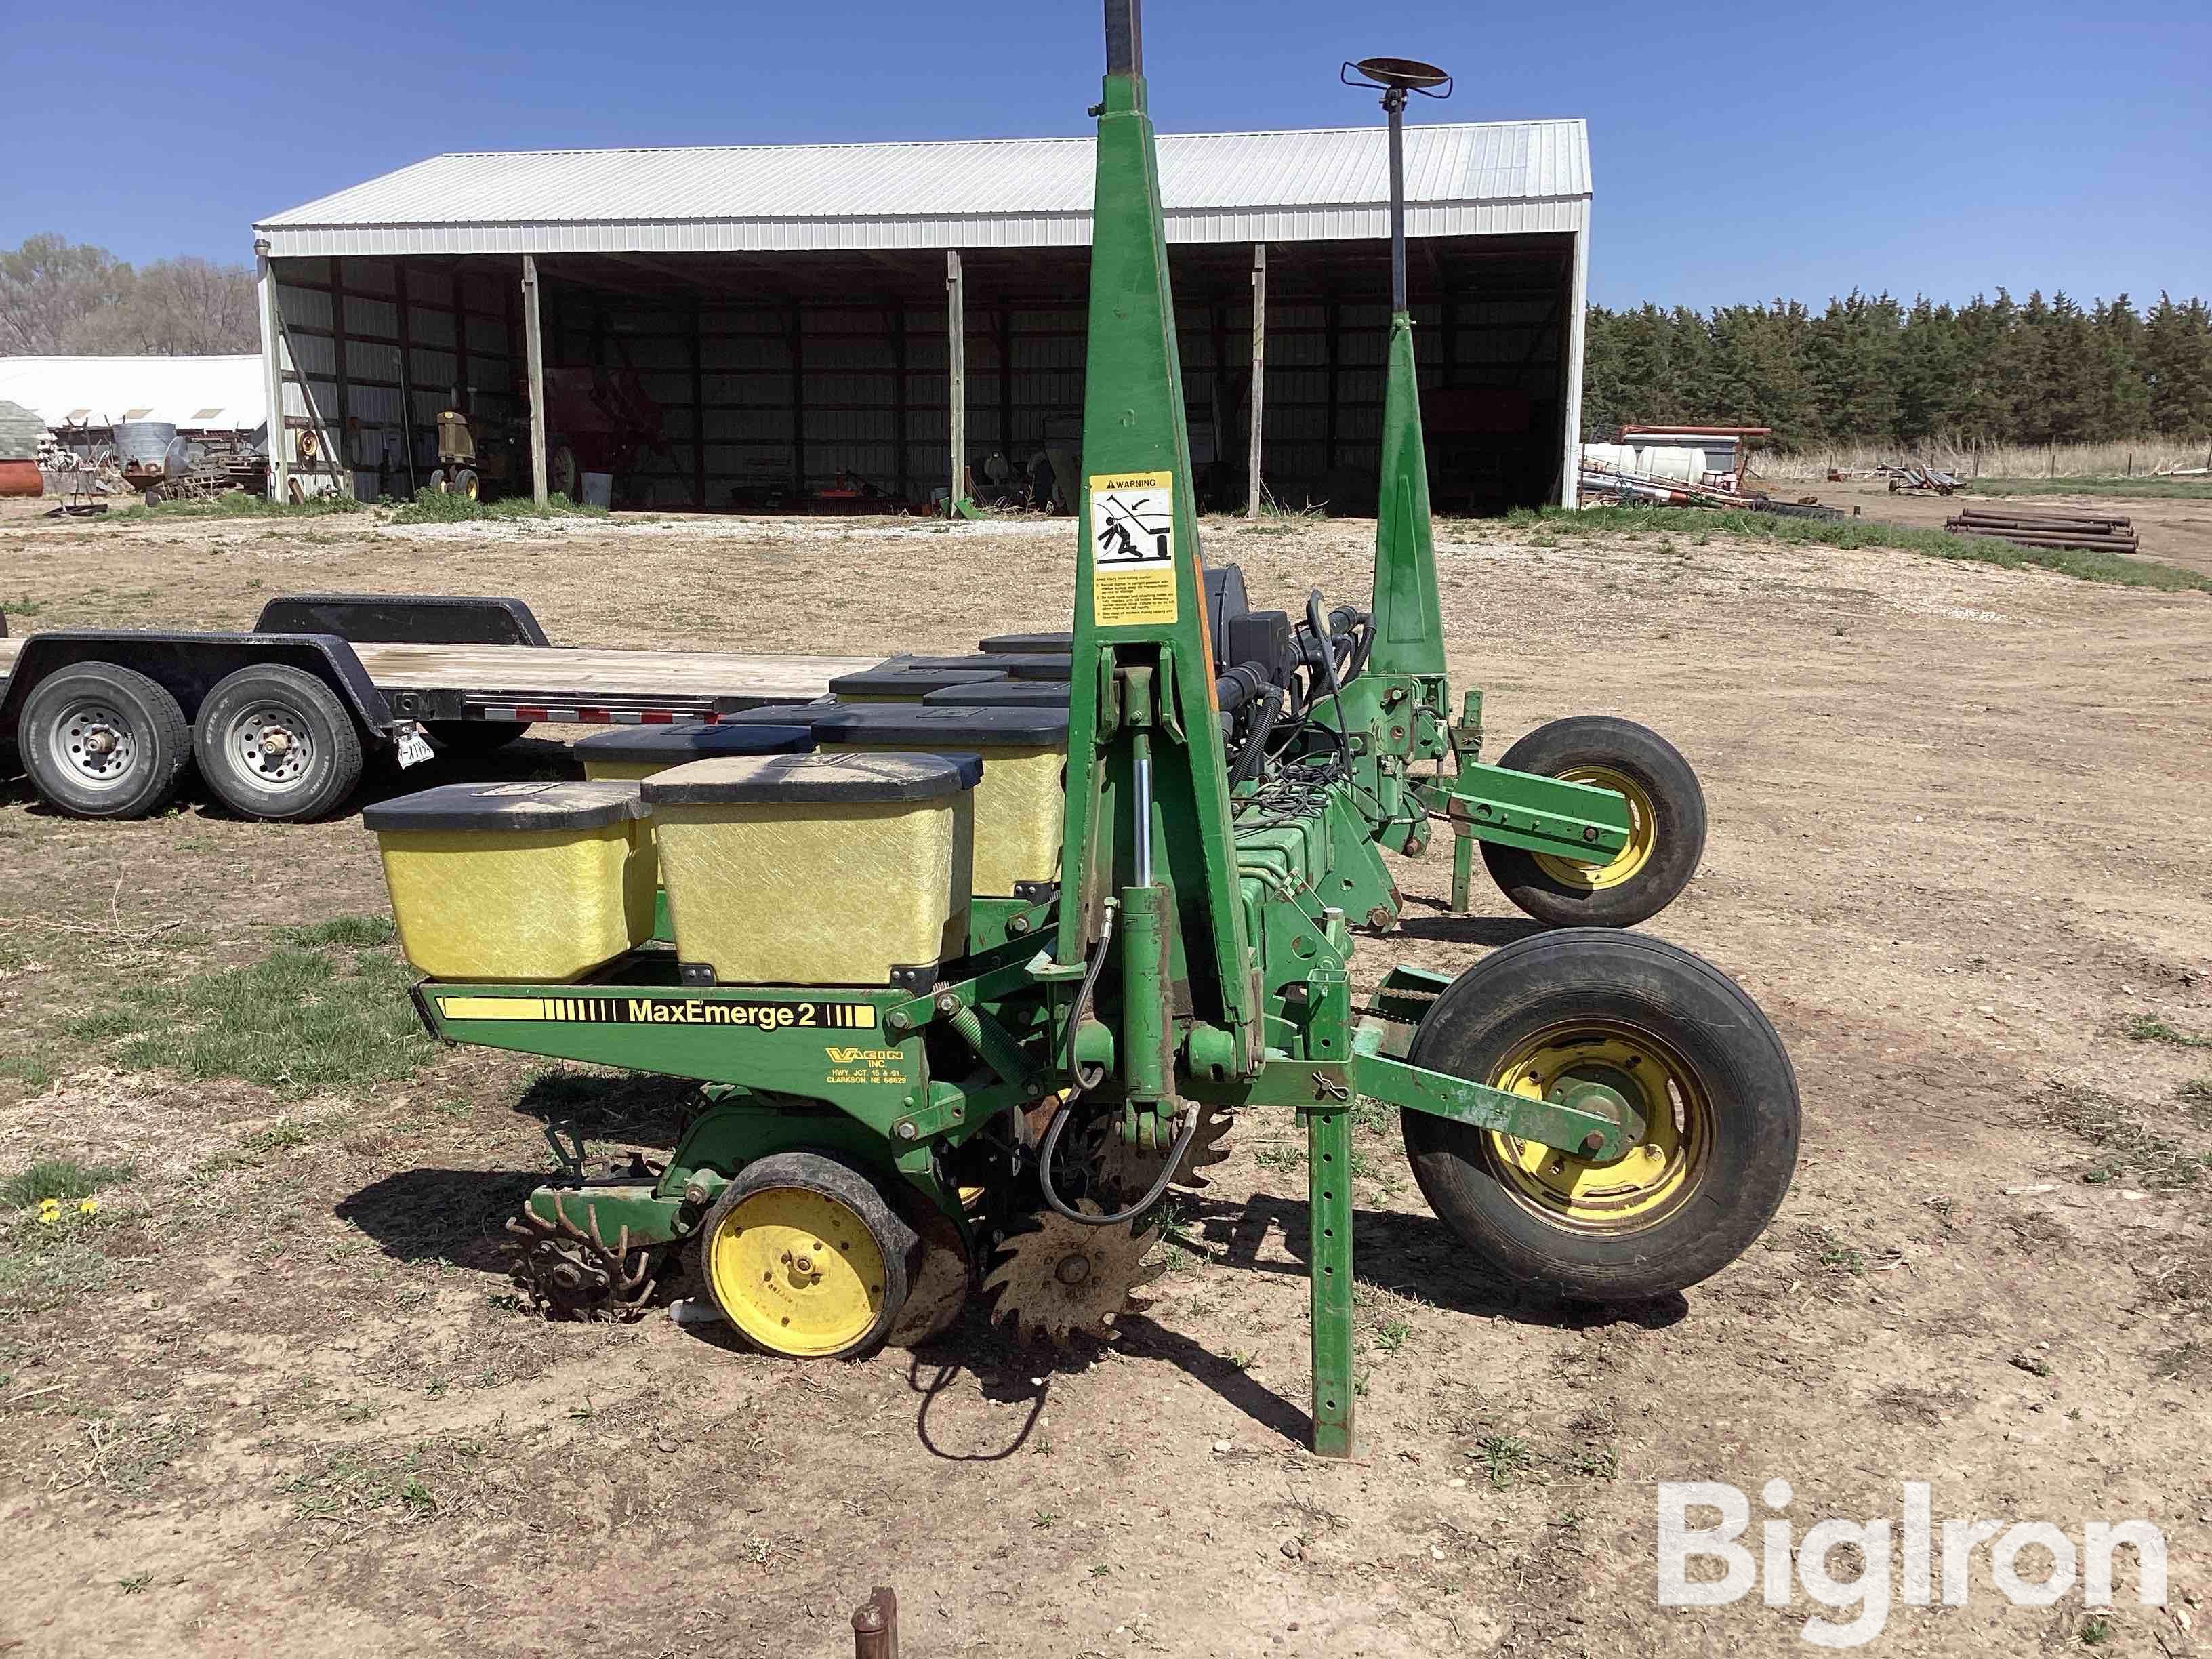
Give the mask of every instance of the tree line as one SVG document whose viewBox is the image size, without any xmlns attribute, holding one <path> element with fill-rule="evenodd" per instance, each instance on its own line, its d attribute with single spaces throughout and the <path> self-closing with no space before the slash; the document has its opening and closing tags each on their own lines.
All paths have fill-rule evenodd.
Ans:
<svg viewBox="0 0 2212 1659">
<path fill-rule="evenodd" d="M 259 349 L 254 274 L 247 267 L 220 265 L 192 256 L 158 261 L 136 268 L 101 247 L 70 242 L 58 235 L 39 234 L 0 254 L 0 355 L 170 356 L 252 352 Z"/>
<path fill-rule="evenodd" d="M 2084 308 L 2062 292 L 2017 302 L 2003 289 L 1961 307 L 1853 292 L 1816 315 L 1801 302 L 1782 300 L 1710 310 L 1590 307 L 1585 368 L 1585 437 L 1605 437 L 1621 422 L 1767 425 L 1784 450 L 1850 442 L 2050 444 L 2154 436 L 2195 438 L 2212 432 L 2212 319 L 2204 300 L 2161 297 L 2145 314 L 2124 295 Z"/>
</svg>

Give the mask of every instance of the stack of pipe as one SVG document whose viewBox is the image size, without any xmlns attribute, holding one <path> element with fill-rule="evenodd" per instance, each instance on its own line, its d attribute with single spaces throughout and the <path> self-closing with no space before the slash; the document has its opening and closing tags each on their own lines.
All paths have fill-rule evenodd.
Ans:
<svg viewBox="0 0 2212 1659">
<path fill-rule="evenodd" d="M 1991 537 L 2027 546 L 2089 550 L 2129 554 L 2138 551 L 2138 541 L 2128 517 L 2105 514 L 2039 512 L 2000 508 L 1968 507 L 1946 522 L 1946 529 L 1958 534 Z"/>
</svg>

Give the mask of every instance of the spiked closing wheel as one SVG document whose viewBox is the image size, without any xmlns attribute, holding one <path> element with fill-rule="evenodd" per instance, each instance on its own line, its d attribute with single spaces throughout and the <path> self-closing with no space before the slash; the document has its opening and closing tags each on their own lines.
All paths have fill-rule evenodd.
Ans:
<svg viewBox="0 0 2212 1659">
<path fill-rule="evenodd" d="M 503 1247 L 512 1279 L 549 1319 L 583 1321 L 634 1320 L 644 1314 L 655 1288 L 654 1253 L 646 1247 L 632 1251 L 626 1226 L 611 1244 L 602 1236 L 596 1207 L 582 1194 L 554 1193 L 550 1218 L 528 1208 L 506 1224 L 510 1240 Z M 572 1218 L 572 1205 L 582 1212 L 584 1225 Z"/>
<path fill-rule="evenodd" d="M 1162 1236 L 1157 1227 L 1139 1232 L 1134 1222 L 1105 1228 L 1088 1226 L 1049 1212 L 1036 1218 L 1035 1227 L 1006 1238 L 998 1266 L 985 1282 L 985 1291 L 993 1297 L 993 1318 L 1010 1327 L 1018 1340 L 1029 1341 L 1042 1336 L 1064 1347 L 1077 1333 L 1103 1341 L 1114 1338 L 1115 1320 L 1128 1309 L 1133 1292 L 1160 1277 L 1165 1264 L 1144 1265 L 1143 1258 Z M 1087 1213 L 1104 1213 L 1086 1200 L 1081 1206 Z"/>
<path fill-rule="evenodd" d="M 710 1210 L 700 1232 L 701 1267 L 715 1304 L 747 1340 L 766 1352 L 796 1358 L 856 1358 L 875 1348 L 896 1321 L 908 1294 L 908 1263 L 919 1241 L 871 1181 L 842 1162 L 820 1153 L 787 1152 L 745 1164 Z"/>
</svg>

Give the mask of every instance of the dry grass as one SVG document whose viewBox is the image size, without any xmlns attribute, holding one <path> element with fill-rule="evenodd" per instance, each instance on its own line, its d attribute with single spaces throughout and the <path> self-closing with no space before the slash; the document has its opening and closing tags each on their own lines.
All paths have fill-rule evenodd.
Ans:
<svg viewBox="0 0 2212 1659">
<path fill-rule="evenodd" d="M 1963 477 L 2004 478 L 2138 477 L 2212 464 L 2212 443 L 2199 439 L 2140 439 L 2052 447 L 1991 445 L 1975 449 L 1942 441 L 1910 447 L 1899 444 L 1854 444 L 1807 450 L 1792 455 L 1757 454 L 1753 461 L 1755 473 L 1775 479 L 1824 480 L 1831 469 L 1861 470 L 1882 463 L 1915 462 L 1955 472 Z"/>
</svg>

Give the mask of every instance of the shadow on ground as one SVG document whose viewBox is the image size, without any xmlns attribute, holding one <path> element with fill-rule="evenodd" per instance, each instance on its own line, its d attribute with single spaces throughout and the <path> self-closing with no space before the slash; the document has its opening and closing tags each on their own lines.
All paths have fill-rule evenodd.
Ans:
<svg viewBox="0 0 2212 1659">
<path fill-rule="evenodd" d="M 543 1177 L 534 1173 L 426 1168 L 394 1172 L 341 1200 L 333 1208 L 335 1216 L 362 1229 L 387 1256 L 404 1262 L 444 1261 L 465 1268 L 503 1275 L 507 1269 L 498 1253 L 506 1220 L 519 1212 L 527 1194 Z"/>
</svg>

